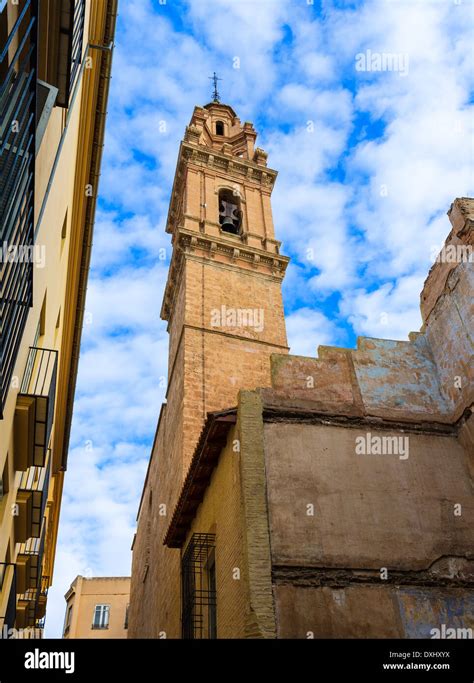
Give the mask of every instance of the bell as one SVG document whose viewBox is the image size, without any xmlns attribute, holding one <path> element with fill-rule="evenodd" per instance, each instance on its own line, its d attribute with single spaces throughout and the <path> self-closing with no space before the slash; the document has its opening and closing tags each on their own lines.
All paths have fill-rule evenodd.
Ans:
<svg viewBox="0 0 474 683">
<path fill-rule="evenodd" d="M 222 219 L 221 225 L 221 229 L 226 232 L 234 234 L 238 234 L 239 232 L 240 222 L 238 206 L 232 203 L 222 200 L 221 203 L 223 208 L 220 212 L 220 216 Z"/>
<path fill-rule="evenodd" d="M 238 229 L 234 223 L 234 222 L 231 216 L 225 216 L 225 217 L 222 224 L 221 225 L 222 230 L 226 232 L 235 233 L 239 230 Z"/>
</svg>

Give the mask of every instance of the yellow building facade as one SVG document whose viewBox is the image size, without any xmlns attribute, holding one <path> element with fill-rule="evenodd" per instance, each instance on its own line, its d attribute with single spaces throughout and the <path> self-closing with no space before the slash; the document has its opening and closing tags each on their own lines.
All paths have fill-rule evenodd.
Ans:
<svg viewBox="0 0 474 683">
<path fill-rule="evenodd" d="M 130 577 L 106 577 L 90 578 L 78 576 L 73 582 L 65 596 L 66 602 L 66 609 L 63 633 L 64 639 L 83 638 L 92 638 L 99 639 L 110 638 L 114 639 L 127 638 L 128 628 L 128 612 L 130 597 Z"/>
<path fill-rule="evenodd" d="M 0 1 L 1 158 L 0 163 L 1 198 L 0 213 L 1 242 L 0 477 L 0 629 L 3 637 L 14 637 L 15 630 L 41 629 L 46 609 L 47 591 L 52 582 L 61 499 L 67 456 L 101 158 L 117 9 L 117 0 L 70 0 L 60 3 L 53 0 L 21 0 L 17 3 Z"/>
</svg>

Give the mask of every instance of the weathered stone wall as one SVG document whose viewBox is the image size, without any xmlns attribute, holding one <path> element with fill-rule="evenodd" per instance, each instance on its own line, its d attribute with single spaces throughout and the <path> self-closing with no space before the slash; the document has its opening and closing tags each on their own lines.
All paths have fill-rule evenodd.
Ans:
<svg viewBox="0 0 474 683">
<path fill-rule="evenodd" d="M 464 588 L 404 587 L 351 584 L 320 587 L 302 587 L 290 583 L 276 585 L 275 592 L 279 638 L 432 638 L 435 634 L 432 629 L 441 629 L 443 624 L 455 629 L 457 637 L 468 637 L 470 629 L 474 630 L 474 599 Z"/>
<path fill-rule="evenodd" d="M 360 337 L 355 350 L 319 346 L 319 358 L 274 356 L 272 360 L 272 388 L 264 392 L 265 402 L 298 409 L 307 409 L 355 417 L 366 415 L 393 421 L 416 423 L 427 421 L 452 424 L 463 418 L 468 419 L 474 400 L 474 346 L 472 324 L 474 317 L 474 255 L 470 261 L 462 260 L 446 263 L 442 261 L 434 265 L 427 279 L 421 296 L 424 324 L 420 333 L 411 333 L 409 341 L 393 341 Z M 474 200 L 457 199 L 449 212 L 454 227 L 446 242 L 447 247 L 460 241 L 461 234 L 463 246 L 472 248 L 474 244 L 473 222 Z"/>
<path fill-rule="evenodd" d="M 318 637 L 430 637 L 430 629 L 440 627 L 473 628 L 474 542 L 473 472 L 474 468 L 473 368 L 474 352 L 472 329 L 473 314 L 474 268 L 463 251 L 460 261 L 446 263 L 440 260 L 431 270 L 422 293 L 423 328 L 406 342 L 359 338 L 356 350 L 319 347 L 319 359 L 275 355 L 272 360 L 272 388 L 262 390 L 265 421 L 265 451 L 275 604 L 279 637 L 306 637 L 309 631 Z M 450 212 L 453 228 L 446 245 L 472 245 L 473 200 L 456 200 Z M 385 436 L 409 451 L 393 453 L 387 445 L 380 455 L 375 451 Z M 357 451 L 357 437 L 375 450 L 366 454 Z"/>
<path fill-rule="evenodd" d="M 474 548 L 474 500 L 465 451 L 455 437 L 412 432 L 311 424 L 272 422 L 265 424 L 265 459 L 272 545 L 272 562 L 277 565 L 297 565 L 329 568 L 342 567 L 356 569 L 425 570 L 442 555 L 468 557 Z M 368 432 L 373 439 L 396 435 L 409 447 L 404 454 L 364 454 L 356 452 L 356 439 L 362 437 L 365 443 Z M 461 506 L 461 514 L 457 515 L 457 505 Z"/>
</svg>

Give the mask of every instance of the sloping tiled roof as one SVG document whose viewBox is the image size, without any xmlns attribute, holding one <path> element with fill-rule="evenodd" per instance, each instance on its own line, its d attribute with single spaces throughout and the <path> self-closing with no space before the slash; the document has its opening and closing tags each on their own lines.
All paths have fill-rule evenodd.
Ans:
<svg viewBox="0 0 474 683">
<path fill-rule="evenodd" d="M 172 548 L 179 548 L 183 544 L 190 525 L 201 502 L 213 471 L 218 461 L 219 456 L 226 443 L 229 429 L 236 421 L 237 408 L 233 408 L 225 411 L 208 413 L 207 419 L 202 431 L 196 448 L 174 512 L 163 543 Z"/>
</svg>

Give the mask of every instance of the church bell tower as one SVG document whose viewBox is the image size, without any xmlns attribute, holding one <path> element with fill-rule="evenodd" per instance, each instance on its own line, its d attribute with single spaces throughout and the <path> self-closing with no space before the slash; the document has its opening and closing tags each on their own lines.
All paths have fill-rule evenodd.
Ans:
<svg viewBox="0 0 474 683">
<path fill-rule="evenodd" d="M 271 386 L 270 355 L 288 352 L 281 288 L 288 258 L 280 254 L 280 244 L 275 238 L 271 207 L 271 195 L 277 173 L 267 167 L 267 154 L 255 145 L 256 133 L 251 123 L 242 124 L 233 109 L 217 99 L 204 107 L 196 107 L 180 147 L 166 228 L 171 235 L 173 252 L 160 316 L 168 322 L 169 342 L 168 386 L 165 404 L 161 413 L 140 506 L 137 532 L 133 549 L 132 587 L 129 637 L 181 637 L 180 575 L 180 552 L 165 546 L 163 542 L 208 413 L 236 406 L 239 390 Z"/>
<path fill-rule="evenodd" d="M 181 448 L 184 477 L 207 412 L 235 406 L 239 389 L 270 385 L 270 354 L 288 352 L 281 288 L 288 258 L 280 254 L 280 243 L 275 237 L 271 206 L 271 196 L 277 173 L 267 166 L 267 154 L 255 145 L 257 135 L 251 122 L 242 124 L 231 106 L 215 101 L 203 107 L 196 107 L 180 148 L 166 229 L 172 236 L 173 253 L 161 314 L 167 320 L 170 337 L 167 416 L 178 410 L 175 420 L 183 439 Z"/>
</svg>

